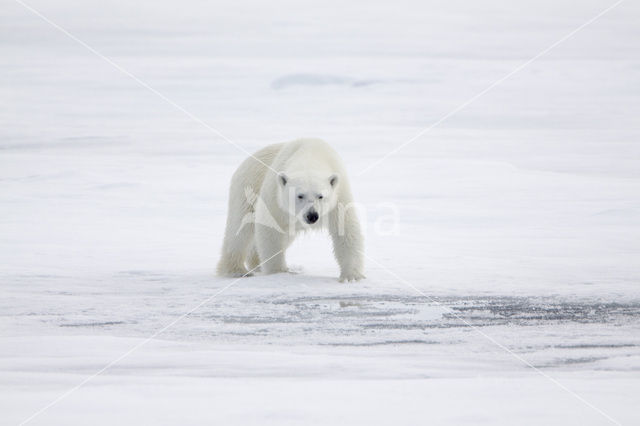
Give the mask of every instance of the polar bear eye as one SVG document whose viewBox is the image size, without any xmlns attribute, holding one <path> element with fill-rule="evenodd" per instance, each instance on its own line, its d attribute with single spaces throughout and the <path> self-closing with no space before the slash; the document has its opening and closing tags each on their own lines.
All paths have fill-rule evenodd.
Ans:
<svg viewBox="0 0 640 426">
<path fill-rule="evenodd" d="M 299 194 L 298 197 L 298 199 L 302 200 L 303 198 L 304 200 L 304 195 L 303 194 Z"/>
<path fill-rule="evenodd" d="M 317 198 L 319 199 L 323 199 L 323 195 L 321 194 L 319 194 Z"/>
</svg>

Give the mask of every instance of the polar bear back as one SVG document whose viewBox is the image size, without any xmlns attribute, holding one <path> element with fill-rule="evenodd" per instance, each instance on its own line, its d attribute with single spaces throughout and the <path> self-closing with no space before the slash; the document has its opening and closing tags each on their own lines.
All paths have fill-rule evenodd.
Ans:
<svg viewBox="0 0 640 426">
<path fill-rule="evenodd" d="M 321 139 L 307 138 L 300 139 L 281 145 L 280 150 L 273 162 L 272 166 L 275 171 L 290 174 L 303 173 L 312 171 L 318 174 L 329 176 L 334 173 L 344 174 L 344 168 L 341 159 L 331 146 Z"/>
<path fill-rule="evenodd" d="M 328 176 L 335 173 L 345 176 L 345 170 L 341 159 L 332 147 L 321 139 L 305 138 L 289 142 L 272 144 L 256 152 L 242 162 L 234 174 L 231 183 L 232 189 L 238 189 L 242 191 L 249 186 L 256 192 L 260 192 L 268 172 L 285 172 L 291 174 L 312 170 L 316 173 Z"/>
<path fill-rule="evenodd" d="M 270 145 L 256 152 L 244 160 L 232 176 L 231 185 L 231 194 L 243 193 L 246 188 L 251 188 L 252 191 L 259 192 L 265 179 L 266 174 L 272 166 L 274 161 L 286 143 L 279 143 Z"/>
</svg>

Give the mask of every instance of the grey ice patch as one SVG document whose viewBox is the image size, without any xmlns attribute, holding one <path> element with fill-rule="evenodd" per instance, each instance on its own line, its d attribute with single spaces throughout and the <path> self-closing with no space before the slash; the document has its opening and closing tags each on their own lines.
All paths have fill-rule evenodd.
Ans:
<svg viewBox="0 0 640 426">
<path fill-rule="evenodd" d="M 123 321 L 105 321 L 103 322 L 96 322 L 76 323 L 72 323 L 60 324 L 60 327 L 104 327 L 116 325 L 121 325 L 126 323 Z"/>
<path fill-rule="evenodd" d="M 371 85 L 378 82 L 374 80 L 359 80 L 348 77 L 324 74 L 291 74 L 280 77 L 274 80 L 271 85 L 272 88 L 277 90 L 284 89 L 291 86 L 316 86 L 339 85 L 355 87 L 361 87 Z"/>
</svg>

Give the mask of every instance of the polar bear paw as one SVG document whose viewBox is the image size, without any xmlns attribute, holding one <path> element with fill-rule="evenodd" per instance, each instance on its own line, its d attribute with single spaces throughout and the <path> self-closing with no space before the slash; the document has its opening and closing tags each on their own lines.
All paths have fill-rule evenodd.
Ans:
<svg viewBox="0 0 640 426">
<path fill-rule="evenodd" d="M 304 272 L 304 268 L 302 266 L 296 265 L 291 265 L 287 268 L 287 272 L 290 274 L 292 274 L 296 275 L 301 274 Z"/>
<path fill-rule="evenodd" d="M 365 278 L 364 274 L 358 271 L 351 271 L 347 272 L 344 272 L 340 275 L 339 280 L 339 282 L 347 282 L 358 281 Z"/>
<path fill-rule="evenodd" d="M 253 277 L 254 275 L 253 271 L 235 271 L 227 274 L 225 275 L 231 278 L 236 278 Z"/>
</svg>

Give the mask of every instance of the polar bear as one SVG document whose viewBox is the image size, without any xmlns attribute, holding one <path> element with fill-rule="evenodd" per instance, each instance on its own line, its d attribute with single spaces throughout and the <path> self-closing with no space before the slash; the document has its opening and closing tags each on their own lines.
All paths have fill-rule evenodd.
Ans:
<svg viewBox="0 0 640 426">
<path fill-rule="evenodd" d="M 325 142 L 319 139 L 299 139 L 294 141 L 267 146 L 244 161 L 235 172 L 231 181 L 227 222 L 221 257 L 217 270 L 220 275 L 241 277 L 250 275 L 255 269 L 270 274 L 288 271 L 284 253 L 299 232 L 311 229 L 328 229 L 333 242 L 334 255 L 341 269 L 340 282 L 363 279 L 363 238 L 360 225 L 355 211 L 350 187 L 342 161 L 334 150 Z"/>
</svg>

